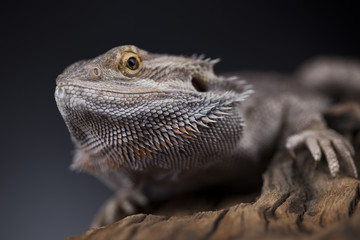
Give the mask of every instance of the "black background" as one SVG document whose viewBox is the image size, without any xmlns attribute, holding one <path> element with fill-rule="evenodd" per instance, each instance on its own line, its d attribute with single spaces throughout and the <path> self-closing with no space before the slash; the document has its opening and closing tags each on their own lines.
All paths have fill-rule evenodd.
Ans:
<svg viewBox="0 0 360 240">
<path fill-rule="evenodd" d="M 53 97 L 56 76 L 68 65 L 77 60 L 94 57 L 118 45 L 133 44 L 153 52 L 191 55 L 204 53 L 211 58 L 223 58 L 215 70 L 219 72 L 244 69 L 251 70 L 269 70 L 291 72 L 303 61 L 314 56 L 325 54 L 360 57 L 359 12 L 354 3 L 341 1 L 332 4 L 324 0 L 323 4 L 313 1 L 214 1 L 210 2 L 188 1 L 119 1 L 112 2 L 98 1 L 55 2 L 35 3 L 31 1 L 24 3 L 14 1 L 12 6 L 2 2 L 1 11 L 1 89 L 0 196 L 0 239 L 58 239 L 70 235 L 79 234 L 86 230 L 93 216 L 102 202 L 111 195 L 110 191 L 93 177 L 69 171 L 72 147 L 68 132 L 58 111 Z"/>
</svg>

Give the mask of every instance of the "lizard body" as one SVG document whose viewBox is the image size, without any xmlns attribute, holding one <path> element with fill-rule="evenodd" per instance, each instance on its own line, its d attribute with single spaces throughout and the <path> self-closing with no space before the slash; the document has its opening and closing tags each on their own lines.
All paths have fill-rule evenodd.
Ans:
<svg viewBox="0 0 360 240">
<path fill-rule="evenodd" d="M 91 60 L 81 61 L 70 66 L 58 77 L 55 95 L 58 107 L 70 131 L 76 150 L 72 168 L 90 172 L 101 179 L 117 192 L 116 197 L 106 205 L 95 225 L 107 224 L 114 221 L 113 213 L 118 206 L 128 213 L 136 211 L 131 202 L 146 204 L 147 200 L 138 187 L 153 188 L 161 196 L 174 194 L 221 182 L 237 182 L 233 179 L 250 177 L 247 170 L 249 166 L 256 164 L 275 151 L 286 147 L 292 153 L 296 147 L 306 145 L 316 162 L 320 161 L 321 155 L 325 155 L 331 173 L 334 177 L 340 170 L 340 160 L 348 174 L 356 177 L 357 173 L 352 157 L 352 148 L 342 136 L 327 128 L 321 114 L 329 104 L 328 99 L 318 93 L 302 87 L 296 82 L 278 75 L 269 76 L 250 74 L 234 77 L 217 76 L 213 71 L 214 60 L 149 53 L 134 46 L 127 45 L 115 48 Z"/>
</svg>

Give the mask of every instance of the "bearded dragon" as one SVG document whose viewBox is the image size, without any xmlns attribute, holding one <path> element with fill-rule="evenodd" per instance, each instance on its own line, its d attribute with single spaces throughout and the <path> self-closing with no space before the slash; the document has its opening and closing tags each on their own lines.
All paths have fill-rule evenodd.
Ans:
<svg viewBox="0 0 360 240">
<path fill-rule="evenodd" d="M 324 95 L 303 86 L 298 82 L 280 75 L 268 75 L 245 73 L 234 76 L 219 76 L 214 73 L 213 67 L 218 61 L 195 56 L 191 57 L 175 56 L 164 54 L 154 54 L 130 45 L 124 45 L 113 49 L 93 59 L 76 62 L 68 67 L 57 78 L 55 96 L 58 108 L 70 132 L 76 151 L 71 168 L 91 173 L 103 181 L 116 192 L 115 196 L 105 204 L 95 220 L 93 226 L 108 224 L 116 220 L 115 213 L 119 208 L 129 215 L 136 212 L 135 205 L 146 205 L 149 199 L 159 198 L 223 182 L 230 182 L 241 185 L 249 182 L 240 179 L 250 179 L 249 166 L 260 164 L 263 159 L 278 150 L 285 149 L 296 158 L 294 150 L 305 145 L 317 164 L 322 159 L 326 159 L 330 174 L 336 177 L 342 168 L 349 176 L 358 177 L 353 159 L 354 149 L 343 136 L 327 127 L 321 113 L 329 106 L 329 99 Z"/>
</svg>

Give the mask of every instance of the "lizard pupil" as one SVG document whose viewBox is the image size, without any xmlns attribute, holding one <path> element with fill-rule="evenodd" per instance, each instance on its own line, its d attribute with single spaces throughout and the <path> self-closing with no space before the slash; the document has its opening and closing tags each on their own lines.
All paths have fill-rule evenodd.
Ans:
<svg viewBox="0 0 360 240">
<path fill-rule="evenodd" d="M 139 66 L 139 64 L 138 60 L 134 57 L 130 57 L 127 62 L 127 67 L 132 70 L 136 70 Z"/>
</svg>

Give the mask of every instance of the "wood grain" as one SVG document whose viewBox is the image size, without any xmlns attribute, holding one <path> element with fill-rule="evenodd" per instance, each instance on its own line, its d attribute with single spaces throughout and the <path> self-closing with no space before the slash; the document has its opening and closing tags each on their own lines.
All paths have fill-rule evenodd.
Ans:
<svg viewBox="0 0 360 240">
<path fill-rule="evenodd" d="M 280 153 L 274 157 L 263 176 L 264 183 L 261 192 L 253 202 L 247 202 L 255 196 L 225 196 L 221 201 L 211 202 L 212 200 L 199 198 L 178 200 L 172 200 L 162 205 L 151 214 L 138 214 L 127 217 L 115 223 L 105 227 L 90 230 L 81 235 L 67 238 L 67 240 L 98 239 L 359 239 L 360 233 L 360 180 L 343 176 L 331 178 L 326 167 L 322 162 L 316 169 L 313 161 L 307 151 L 300 151 L 295 161 L 286 153 Z M 192 209 L 194 213 L 190 214 L 186 209 L 193 203 Z M 193 208 L 198 205 L 198 209 Z"/>
</svg>

